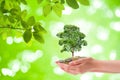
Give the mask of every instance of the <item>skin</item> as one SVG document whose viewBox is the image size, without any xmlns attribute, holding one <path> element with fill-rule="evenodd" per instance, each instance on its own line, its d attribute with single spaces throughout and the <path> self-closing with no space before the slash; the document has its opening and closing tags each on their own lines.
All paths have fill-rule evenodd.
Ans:
<svg viewBox="0 0 120 80">
<path fill-rule="evenodd" d="M 67 64 L 63 63 L 60 63 L 58 60 L 56 63 L 60 68 L 66 72 L 74 75 L 86 73 L 84 72 L 96 72 L 111 73 L 120 73 L 120 60 L 98 60 L 91 58 L 82 58 L 71 62 Z"/>
</svg>

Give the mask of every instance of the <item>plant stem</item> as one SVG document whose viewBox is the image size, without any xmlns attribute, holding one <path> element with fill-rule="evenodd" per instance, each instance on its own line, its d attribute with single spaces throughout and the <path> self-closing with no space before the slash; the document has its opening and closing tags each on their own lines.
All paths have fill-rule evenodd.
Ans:
<svg viewBox="0 0 120 80">
<path fill-rule="evenodd" d="M 0 27 L 1 28 L 7 28 L 19 30 L 25 30 L 22 28 L 17 28 L 10 26 L 6 26 L 8 27 Z"/>
<path fill-rule="evenodd" d="M 74 48 L 72 51 L 72 59 L 74 56 Z"/>
<path fill-rule="evenodd" d="M 72 50 L 72 57 L 74 57 L 74 52 Z"/>
</svg>

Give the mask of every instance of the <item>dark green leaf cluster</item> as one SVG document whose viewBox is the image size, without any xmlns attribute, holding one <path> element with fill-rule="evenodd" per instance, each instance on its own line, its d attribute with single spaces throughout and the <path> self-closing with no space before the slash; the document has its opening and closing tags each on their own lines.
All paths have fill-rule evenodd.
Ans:
<svg viewBox="0 0 120 80">
<path fill-rule="evenodd" d="M 26 0 L 0 0 L 0 28 L 8 28 L 13 29 L 24 30 L 23 37 L 24 41 L 27 43 L 31 40 L 32 36 L 33 35 L 35 39 L 36 40 L 43 43 L 44 41 L 43 37 L 42 36 L 43 32 L 46 32 L 44 28 L 43 28 L 39 22 L 36 22 L 34 16 L 27 17 L 29 18 L 27 20 L 26 18 L 27 14 L 27 10 L 21 10 L 20 4 L 23 3 L 21 4 L 27 5 L 27 4 Z M 40 3 L 40 0 L 39 1 Z"/>
<path fill-rule="evenodd" d="M 31 25 L 31 26 L 33 26 L 33 29 L 32 28 L 26 28 L 25 32 L 24 31 L 23 37 L 25 42 L 28 43 L 31 40 L 32 36 L 34 37 L 35 40 L 37 40 L 38 42 L 40 42 L 40 43 L 44 43 L 44 40 L 42 34 L 46 32 L 46 30 L 41 25 L 39 22 L 36 22 L 37 23 L 31 24 L 32 23 L 31 21 L 35 22 L 33 20 L 35 20 L 30 17 L 30 19 L 28 19 L 31 23 L 29 24 L 29 26 Z M 33 30 L 33 31 L 32 31 Z"/>
<path fill-rule="evenodd" d="M 87 44 L 87 42 L 83 39 L 85 38 L 85 34 L 84 34 L 81 32 L 80 31 L 79 27 L 72 25 L 65 25 L 64 27 L 64 31 L 57 34 L 58 37 L 60 38 L 59 43 L 60 46 L 63 46 L 63 50 L 62 48 L 61 52 L 66 51 L 68 51 L 69 53 L 69 51 L 73 53 L 75 51 L 80 51 L 82 47 L 82 46 L 86 46 Z"/>
<path fill-rule="evenodd" d="M 90 5 L 89 0 L 66 0 L 66 3 L 71 7 L 74 9 L 80 8 L 79 7 L 78 1 L 80 4 L 87 6 Z"/>
<path fill-rule="evenodd" d="M 49 14 L 50 14 L 51 11 L 54 11 L 55 12 L 57 16 L 61 17 L 62 13 L 62 10 L 64 10 L 64 7 L 62 3 L 64 3 L 59 0 L 52 0 L 50 1 L 46 4 L 43 6 L 43 13 L 45 17 Z"/>
<path fill-rule="evenodd" d="M 27 13 L 28 13 L 27 10 L 21 10 L 21 9 L 20 5 L 23 4 L 27 6 L 28 5 L 26 0 L 0 0 L 0 28 L 6 28 L 15 29 L 24 30 L 25 32 L 23 34 L 24 41 L 27 43 L 31 40 L 32 36 L 33 35 L 36 40 L 40 42 L 44 42 L 44 41 L 41 35 L 43 34 L 40 32 L 45 32 L 45 30 L 41 25 L 41 24 L 36 21 L 34 16 L 30 16 L 30 18 Z M 52 11 L 54 11 L 59 17 L 62 16 L 62 12 L 64 9 L 64 4 L 66 3 L 71 7 L 74 9 L 80 8 L 79 7 L 78 2 L 80 2 L 80 3 L 85 5 L 89 5 L 89 1 L 87 0 L 36 0 L 40 5 L 43 9 L 43 13 L 45 17 Z"/>
<path fill-rule="evenodd" d="M 53 10 L 56 14 L 57 15 L 60 17 L 62 14 L 63 9 L 64 11 L 64 5 L 63 4 L 67 3 L 68 5 L 69 6 L 74 9 L 80 8 L 79 7 L 79 3 L 83 5 L 88 6 L 90 4 L 89 1 L 90 0 L 46 0 L 47 5 L 46 3 L 43 7 L 43 13 L 45 17 L 49 14 L 51 14 L 49 13 Z M 42 0 L 38 0 L 38 3 L 42 3 L 44 1 Z"/>
</svg>

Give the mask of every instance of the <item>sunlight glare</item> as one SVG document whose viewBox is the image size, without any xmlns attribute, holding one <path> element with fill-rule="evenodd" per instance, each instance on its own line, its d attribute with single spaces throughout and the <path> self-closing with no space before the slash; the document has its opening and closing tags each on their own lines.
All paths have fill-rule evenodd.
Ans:
<svg viewBox="0 0 120 80">
<path fill-rule="evenodd" d="M 72 8 L 71 8 L 67 6 L 65 6 L 65 10 L 63 10 L 62 14 L 65 15 L 70 15 L 72 12 Z"/>
<path fill-rule="evenodd" d="M 52 35 L 52 36 L 56 37 L 56 35 L 57 33 L 62 31 L 64 26 L 64 23 L 60 22 L 55 23 L 57 22 L 51 22 L 50 30 Z"/>
<path fill-rule="evenodd" d="M 20 68 L 21 63 L 20 62 L 20 61 L 16 59 L 16 60 L 11 61 L 8 65 L 10 69 L 14 72 L 18 72 Z"/>
<path fill-rule="evenodd" d="M 13 39 L 15 43 L 18 43 L 23 42 L 23 38 L 21 37 L 14 37 L 14 39 Z"/>
<path fill-rule="evenodd" d="M 13 45 L 13 38 L 11 36 L 7 37 L 7 41 L 6 39 L 7 44 L 11 45 L 12 43 Z"/>
<path fill-rule="evenodd" d="M 111 60 L 115 60 L 116 58 L 116 54 L 117 54 L 115 50 L 113 50 L 111 51 L 109 56 Z"/>
<path fill-rule="evenodd" d="M 103 47 L 101 45 L 98 44 L 94 45 L 91 49 L 91 51 L 93 54 L 100 53 L 103 51 Z"/>
<path fill-rule="evenodd" d="M 13 77 L 15 75 L 13 71 L 7 68 L 2 68 L 1 71 L 4 76 L 9 76 Z"/>
<path fill-rule="evenodd" d="M 104 40 L 108 40 L 109 36 L 109 32 L 108 29 L 102 28 L 104 27 L 99 27 L 97 31 L 97 37 L 98 39 L 106 41 Z"/>
<path fill-rule="evenodd" d="M 120 31 L 120 21 L 118 22 L 111 22 L 110 25 L 111 28 L 116 31 Z"/>
<path fill-rule="evenodd" d="M 23 50 L 22 61 L 26 62 L 30 62 L 30 63 L 35 61 L 36 60 L 40 57 L 42 57 L 42 51 L 38 50 L 34 53 L 34 52 L 26 50 L 24 52 Z"/>
<path fill-rule="evenodd" d="M 117 8 L 115 11 L 115 15 L 118 17 L 120 17 L 120 8 Z"/>
</svg>

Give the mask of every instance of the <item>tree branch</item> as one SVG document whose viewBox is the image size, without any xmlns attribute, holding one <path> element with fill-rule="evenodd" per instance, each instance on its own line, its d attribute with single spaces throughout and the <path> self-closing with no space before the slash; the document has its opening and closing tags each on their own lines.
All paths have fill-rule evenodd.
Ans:
<svg viewBox="0 0 120 80">
<path fill-rule="evenodd" d="M 3 27 L 0 26 L 0 28 L 7 28 L 19 30 L 25 30 L 22 28 L 16 28 L 11 26 Z"/>
</svg>

